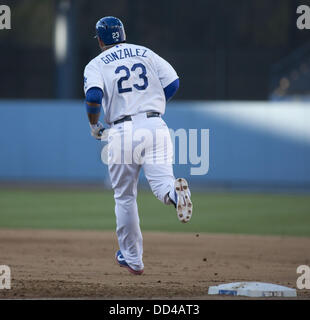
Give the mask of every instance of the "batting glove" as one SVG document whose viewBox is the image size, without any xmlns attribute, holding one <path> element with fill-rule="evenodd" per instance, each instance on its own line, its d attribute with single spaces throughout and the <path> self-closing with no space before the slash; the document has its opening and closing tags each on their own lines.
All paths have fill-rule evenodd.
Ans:
<svg viewBox="0 0 310 320">
<path fill-rule="evenodd" d="M 98 120 L 97 124 L 90 124 L 91 132 L 91 134 L 95 139 L 100 140 L 101 140 L 101 135 L 102 137 L 103 131 L 106 129 L 102 126 L 104 125 L 99 121 Z"/>
</svg>

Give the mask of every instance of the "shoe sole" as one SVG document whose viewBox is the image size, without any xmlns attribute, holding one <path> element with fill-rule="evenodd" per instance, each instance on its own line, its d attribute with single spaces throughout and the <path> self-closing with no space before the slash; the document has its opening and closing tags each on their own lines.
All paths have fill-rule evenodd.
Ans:
<svg viewBox="0 0 310 320">
<path fill-rule="evenodd" d="M 116 256 L 115 258 L 116 262 L 120 267 L 125 268 L 131 273 L 135 275 L 140 275 L 142 274 L 144 270 L 137 271 L 132 269 L 128 266 L 121 265 L 118 261 Z"/>
<path fill-rule="evenodd" d="M 183 223 L 186 223 L 191 219 L 193 210 L 193 206 L 190 198 L 188 185 L 187 181 L 183 178 L 179 178 L 175 180 L 175 191 L 177 194 L 177 206 L 176 204 L 177 215 L 178 219 Z"/>
</svg>

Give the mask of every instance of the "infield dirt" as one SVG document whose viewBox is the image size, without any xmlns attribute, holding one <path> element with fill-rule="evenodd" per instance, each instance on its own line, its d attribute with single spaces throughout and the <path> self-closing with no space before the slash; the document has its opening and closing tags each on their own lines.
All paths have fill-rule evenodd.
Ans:
<svg viewBox="0 0 310 320">
<path fill-rule="evenodd" d="M 145 273 L 140 276 L 135 276 L 115 264 L 114 255 L 118 248 L 116 236 L 113 232 L 32 230 L 0 230 L 0 263 L 10 266 L 12 275 L 11 290 L 0 290 L 0 298 L 76 298 L 117 299 L 164 299 L 169 298 L 192 299 L 216 299 L 228 297 L 208 296 L 208 287 L 222 283 L 244 281 L 258 281 L 275 283 L 295 288 L 297 277 L 296 268 L 301 264 L 310 265 L 310 238 L 208 234 L 192 234 L 144 232 L 144 255 Z M 310 299 L 310 290 L 297 290 L 299 299 Z"/>
</svg>

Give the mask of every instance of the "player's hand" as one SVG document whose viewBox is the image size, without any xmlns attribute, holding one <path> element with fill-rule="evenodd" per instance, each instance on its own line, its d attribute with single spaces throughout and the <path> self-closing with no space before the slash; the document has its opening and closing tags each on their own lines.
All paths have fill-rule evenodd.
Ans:
<svg viewBox="0 0 310 320">
<path fill-rule="evenodd" d="M 100 140 L 101 140 L 101 135 L 102 137 L 103 132 L 105 129 L 103 125 L 99 120 L 97 123 L 98 124 L 90 124 L 91 132 L 91 134 L 95 139 Z"/>
</svg>

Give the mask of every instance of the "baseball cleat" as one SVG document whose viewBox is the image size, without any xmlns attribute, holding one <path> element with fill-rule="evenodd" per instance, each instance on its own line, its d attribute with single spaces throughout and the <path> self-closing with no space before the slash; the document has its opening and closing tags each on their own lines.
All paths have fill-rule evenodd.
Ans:
<svg viewBox="0 0 310 320">
<path fill-rule="evenodd" d="M 116 262 L 117 262 L 120 267 L 124 267 L 128 269 L 127 270 L 133 274 L 137 275 L 141 275 L 142 274 L 144 270 L 135 270 L 130 267 L 125 260 L 125 259 L 122 254 L 120 250 L 118 250 L 115 255 Z"/>
<path fill-rule="evenodd" d="M 179 178 L 175 180 L 175 191 L 177 195 L 177 201 L 176 205 L 177 215 L 179 220 L 184 223 L 188 222 L 191 218 L 193 209 L 193 206 L 190 197 L 190 192 L 189 190 L 187 181 L 183 178 Z"/>
</svg>

